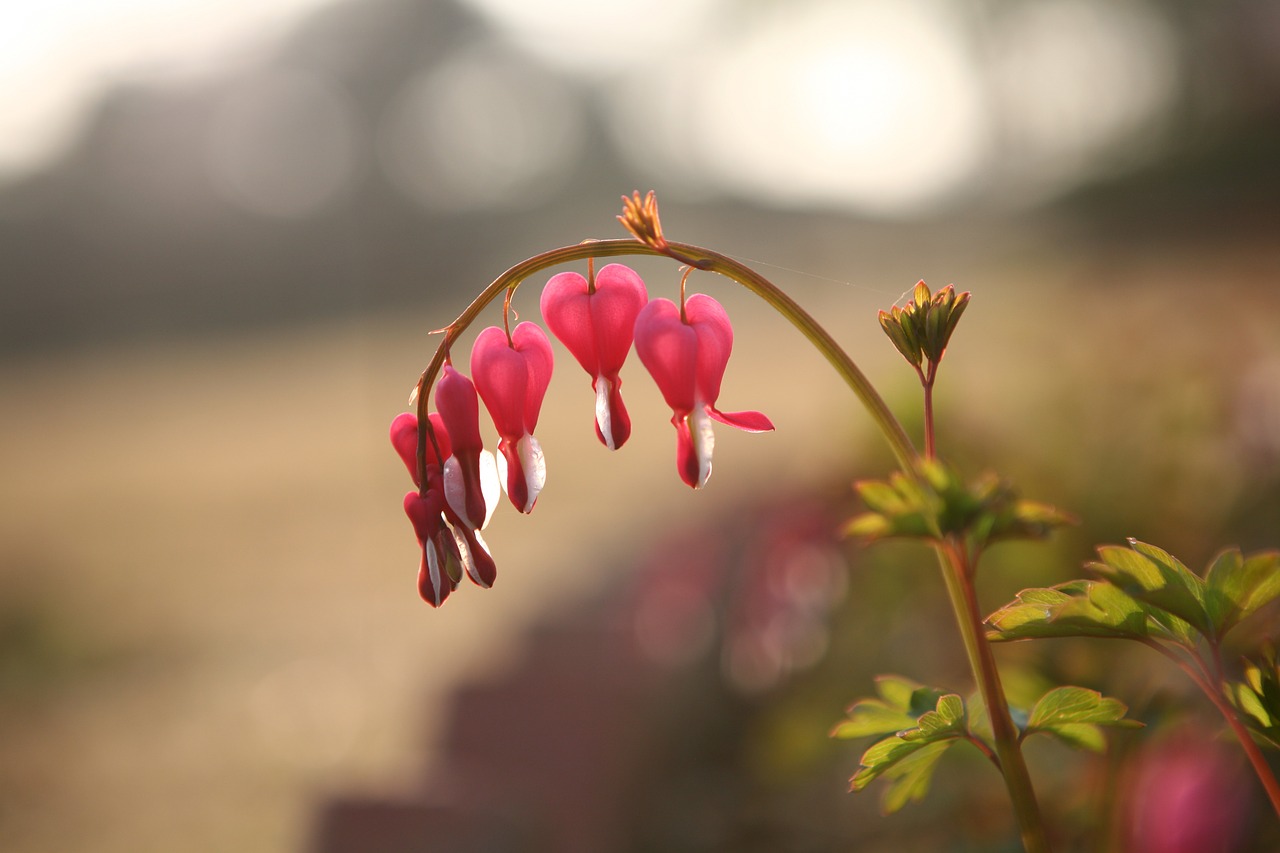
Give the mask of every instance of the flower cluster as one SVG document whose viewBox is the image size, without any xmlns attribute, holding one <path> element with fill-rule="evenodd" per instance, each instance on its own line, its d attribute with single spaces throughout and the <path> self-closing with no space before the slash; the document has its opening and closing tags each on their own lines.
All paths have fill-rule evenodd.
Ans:
<svg viewBox="0 0 1280 853">
<path fill-rule="evenodd" d="M 471 350 L 470 379 L 446 361 L 435 387 L 435 409 L 425 425 L 412 413 L 399 414 L 391 426 L 391 439 L 418 488 L 405 496 L 405 507 L 423 551 L 418 590 L 425 601 L 438 607 L 465 575 L 483 588 L 493 585 L 496 567 L 481 534 L 495 508 L 500 487 L 520 513 L 531 512 L 546 481 L 545 458 L 534 432 L 555 362 L 550 342 L 538 324 L 525 321 L 509 331 L 505 324 L 481 330 Z M 621 396 L 621 368 L 633 347 L 672 410 L 677 437 L 677 469 L 684 482 L 695 489 L 704 486 L 711 474 L 714 420 L 750 432 L 773 430 L 772 422 L 759 411 L 724 413 L 715 407 L 734 338 L 727 314 L 715 299 L 700 293 L 681 299 L 680 306 L 666 298 L 651 299 L 638 273 L 616 262 L 587 275 L 564 271 L 549 279 L 539 305 L 546 325 L 590 376 L 595 397 L 595 433 L 611 451 L 622 447 L 631 434 L 631 422 Z M 483 401 L 499 436 L 496 455 L 485 450 L 479 427 L 479 401 Z"/>
</svg>

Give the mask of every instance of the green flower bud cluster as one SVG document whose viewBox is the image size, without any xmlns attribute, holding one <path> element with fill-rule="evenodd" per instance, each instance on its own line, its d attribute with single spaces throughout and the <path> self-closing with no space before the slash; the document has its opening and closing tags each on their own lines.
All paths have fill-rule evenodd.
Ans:
<svg viewBox="0 0 1280 853">
<path fill-rule="evenodd" d="M 920 368 L 922 360 L 934 365 L 941 361 L 949 340 L 970 299 L 969 291 L 957 294 L 951 284 L 932 294 L 923 279 L 916 284 L 911 301 L 903 309 L 895 306 L 889 312 L 879 311 L 879 323 L 899 351 L 913 366 Z"/>
</svg>

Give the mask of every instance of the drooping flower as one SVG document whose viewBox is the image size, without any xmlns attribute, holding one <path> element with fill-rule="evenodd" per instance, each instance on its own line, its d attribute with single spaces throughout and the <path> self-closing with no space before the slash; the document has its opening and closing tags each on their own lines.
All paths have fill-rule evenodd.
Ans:
<svg viewBox="0 0 1280 853">
<path fill-rule="evenodd" d="M 631 348 L 636 318 L 648 300 L 647 290 L 639 275 L 624 264 L 608 264 L 599 271 L 592 282 L 575 272 L 561 272 L 549 280 L 541 295 L 540 308 L 547 326 L 592 378 L 592 386 L 596 394 L 596 433 L 601 442 L 610 449 L 620 448 L 630 436 L 631 423 L 620 393 L 621 384 L 620 371 Z"/>
<path fill-rule="evenodd" d="M 495 326 L 484 329 L 476 339 L 471 355 L 471 369 L 479 394 L 491 416 L 499 434 L 499 473 L 511 502 L 522 512 L 530 513 L 546 480 L 545 463 L 541 446 L 533 434 L 553 367 L 552 349 L 545 333 L 535 323 L 523 322 L 516 327 L 509 340 L 505 331 Z"/>
<path fill-rule="evenodd" d="M 682 479 L 693 488 L 701 488 L 710 476 L 714 441 L 712 420 L 749 432 L 760 432 L 774 429 L 769 419 L 758 411 L 723 413 L 715 407 L 725 369 L 732 349 L 733 333 L 727 314 L 716 300 L 704 294 L 695 294 L 687 299 L 682 310 L 668 299 L 655 299 L 647 304 L 637 318 L 634 337 L 637 354 L 657 384 L 673 414 L 672 422 L 677 432 L 677 466 Z"/>
<path fill-rule="evenodd" d="M 404 508 L 414 528 L 422 553 L 418 579 L 419 594 L 432 606 L 439 606 L 457 585 L 464 570 L 473 581 L 483 587 L 490 587 L 496 578 L 496 567 L 488 548 L 478 530 L 467 525 L 447 500 L 442 468 L 459 462 L 451 453 L 452 445 L 442 414 L 430 414 L 432 430 L 445 461 L 443 466 L 430 440 L 425 445 L 426 483 L 420 482 L 417 463 L 418 433 L 418 417 L 411 413 L 402 413 L 394 419 L 390 429 L 391 441 L 419 489 L 405 494 Z M 496 475 L 491 455 L 485 452 L 478 467 L 483 491 L 489 493 L 488 501 L 496 496 Z"/>
<path fill-rule="evenodd" d="M 450 364 L 446 364 L 436 385 L 435 402 L 451 444 L 452 452 L 443 464 L 443 484 L 448 504 L 466 526 L 474 530 L 485 526 L 494 507 L 492 501 L 487 501 L 481 475 L 482 457 L 485 451 L 479 429 L 479 404 L 475 388 L 471 380 L 459 372 Z"/>
</svg>

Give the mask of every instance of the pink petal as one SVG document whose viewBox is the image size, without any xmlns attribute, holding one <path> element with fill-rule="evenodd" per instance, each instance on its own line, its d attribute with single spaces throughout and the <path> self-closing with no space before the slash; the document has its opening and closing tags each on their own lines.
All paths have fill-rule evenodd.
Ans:
<svg viewBox="0 0 1280 853">
<path fill-rule="evenodd" d="M 524 431 L 525 407 L 529 373 L 525 358 L 511 347 L 503 328 L 492 326 L 481 331 L 472 348 L 470 365 L 476 388 L 490 415 L 500 436 L 507 437 L 520 436 Z"/>
<path fill-rule="evenodd" d="M 649 302 L 640 313 L 635 324 L 635 345 L 638 356 L 655 381 L 668 405 L 679 417 L 688 414 L 695 406 L 695 370 L 698 359 L 698 337 L 693 329 L 681 322 L 678 308 L 670 300 L 659 298 Z"/>
<path fill-rule="evenodd" d="M 479 404 L 475 388 L 470 380 L 450 365 L 445 365 L 440 379 L 436 385 L 435 401 L 452 446 L 452 454 L 443 465 L 444 491 L 449 504 L 467 526 L 480 527 L 487 516 L 486 503 L 480 471 L 480 457 L 483 452 L 483 443 L 479 430 Z"/>
<path fill-rule="evenodd" d="M 543 291 L 540 300 L 540 309 L 547 326 L 583 367 L 593 375 L 597 372 L 599 363 L 594 326 L 591 315 L 590 297 L 586 278 L 575 272 L 562 272 L 551 277 Z"/>
<path fill-rule="evenodd" d="M 756 411 L 747 411 L 728 413 L 724 413 L 712 407 L 708 407 L 708 413 L 714 420 L 747 432 L 760 432 L 771 431 L 775 428 L 770 420 L 763 413 Z"/>
<path fill-rule="evenodd" d="M 727 314 L 717 300 L 704 294 L 695 294 L 687 298 L 685 305 L 685 315 L 689 326 L 693 328 L 697 338 L 697 357 L 696 378 L 697 396 L 712 406 L 718 398 L 722 380 L 732 348 L 733 332 Z"/>
<path fill-rule="evenodd" d="M 527 381 L 524 410 L 524 432 L 532 433 L 536 427 L 541 405 L 552 376 L 554 361 L 552 349 L 546 335 L 539 326 L 531 322 L 521 322 L 512 333 L 512 344 L 515 351 L 524 358 L 527 369 Z"/>
<path fill-rule="evenodd" d="M 604 266 L 596 275 L 596 292 L 589 300 L 599 364 L 588 372 L 614 376 L 620 371 L 631 348 L 636 318 L 648 301 L 648 294 L 642 279 L 635 271 L 624 265 L 615 263 Z"/>
<path fill-rule="evenodd" d="M 631 347 L 636 317 L 649 298 L 640 276 L 623 264 L 608 264 L 596 274 L 594 293 L 589 293 L 587 279 L 575 272 L 559 273 L 549 280 L 541 295 L 540 306 L 546 325 L 590 375 L 614 375 L 619 372 Z"/>
<path fill-rule="evenodd" d="M 414 413 L 402 413 L 393 420 L 390 429 L 390 438 L 394 448 L 408 469 L 415 483 L 419 486 L 417 472 L 417 437 L 418 419 Z M 429 417 L 442 452 L 446 457 L 451 453 L 451 449 L 447 432 L 444 427 L 443 421 L 438 413 L 431 413 Z M 426 461 L 428 466 L 439 465 L 439 459 L 428 437 L 426 449 Z"/>
</svg>

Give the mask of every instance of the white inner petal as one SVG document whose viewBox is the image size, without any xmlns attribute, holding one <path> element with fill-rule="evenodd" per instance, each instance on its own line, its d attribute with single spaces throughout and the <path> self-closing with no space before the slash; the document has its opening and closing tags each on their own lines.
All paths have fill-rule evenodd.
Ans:
<svg viewBox="0 0 1280 853">
<path fill-rule="evenodd" d="M 699 464 L 699 475 L 698 488 L 704 486 L 708 480 L 711 473 L 714 445 L 713 422 L 707 413 L 706 406 L 698 402 L 690 416 L 691 422 L 691 434 Z"/>
<path fill-rule="evenodd" d="M 480 456 L 480 471 L 481 491 L 484 498 L 486 510 L 485 517 L 479 528 L 483 529 L 487 526 L 499 502 L 499 498 L 505 481 L 505 471 L 499 472 L 498 464 L 506 462 L 499 456 L 495 459 L 495 454 L 488 451 L 483 451 Z"/>
<path fill-rule="evenodd" d="M 595 411 L 597 424 L 608 448 L 612 451 L 616 449 L 613 437 L 609 401 L 610 382 L 607 378 L 602 375 L 596 378 L 596 400 Z"/>
<path fill-rule="evenodd" d="M 467 516 L 465 487 L 460 464 L 457 458 L 452 455 L 445 461 L 442 472 L 444 489 L 446 500 L 455 514 L 467 524 L 471 523 Z"/>
<path fill-rule="evenodd" d="M 528 499 L 523 511 L 527 513 L 531 510 L 538 495 L 545 485 L 546 473 L 544 455 L 539 442 L 533 435 L 527 433 L 522 436 L 517 445 L 517 451 L 522 464 L 523 472 L 528 492 Z"/>
</svg>

